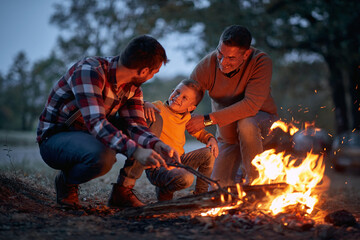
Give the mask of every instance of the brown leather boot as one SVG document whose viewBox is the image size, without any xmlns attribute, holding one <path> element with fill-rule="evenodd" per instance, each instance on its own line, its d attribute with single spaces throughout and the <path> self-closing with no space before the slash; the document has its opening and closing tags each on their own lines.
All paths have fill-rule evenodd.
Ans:
<svg viewBox="0 0 360 240">
<path fill-rule="evenodd" d="M 175 193 L 171 192 L 165 192 L 163 188 L 157 187 L 156 188 L 156 194 L 158 201 L 168 201 L 173 199 L 173 194 Z"/>
<path fill-rule="evenodd" d="M 120 208 L 139 207 L 146 205 L 140 201 L 137 197 L 133 191 L 133 189 L 119 184 L 113 184 L 113 186 L 110 197 L 108 202 L 108 206 L 114 208 Z"/>
<path fill-rule="evenodd" d="M 66 184 L 64 176 L 62 172 L 60 172 L 55 178 L 55 186 L 57 198 L 57 203 L 61 205 L 69 206 L 74 207 L 80 207 L 80 205 L 78 195 L 78 185 L 76 184 Z"/>
</svg>

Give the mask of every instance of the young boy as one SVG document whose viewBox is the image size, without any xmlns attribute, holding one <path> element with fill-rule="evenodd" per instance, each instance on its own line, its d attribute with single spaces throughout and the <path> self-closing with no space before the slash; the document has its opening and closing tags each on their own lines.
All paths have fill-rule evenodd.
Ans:
<svg viewBox="0 0 360 240">
<path fill-rule="evenodd" d="M 145 101 L 144 110 L 145 117 L 148 121 L 152 122 L 149 127 L 162 141 L 178 151 L 182 163 L 197 170 L 205 176 L 210 177 L 213 167 L 214 161 L 218 154 L 218 147 L 217 142 L 214 136 L 206 131 L 204 129 L 192 135 L 207 146 L 206 147 L 184 154 L 184 151 L 186 123 L 191 119 L 191 112 L 194 111 L 197 105 L 201 100 L 203 96 L 203 91 L 198 83 L 189 79 L 185 79 L 179 83 L 166 102 L 156 101 L 152 103 Z M 195 177 L 185 169 L 177 168 L 172 168 L 168 169 L 163 167 L 153 169 L 147 169 L 146 174 L 151 183 L 156 186 L 156 193 L 159 201 L 172 200 L 174 192 L 191 186 Z M 206 192 L 208 188 L 208 184 L 201 179 L 197 179 L 194 194 Z"/>
</svg>

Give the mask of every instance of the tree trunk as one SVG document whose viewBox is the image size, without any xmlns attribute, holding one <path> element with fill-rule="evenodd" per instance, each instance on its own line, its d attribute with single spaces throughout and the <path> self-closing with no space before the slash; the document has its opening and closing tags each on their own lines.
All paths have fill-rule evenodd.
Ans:
<svg viewBox="0 0 360 240">
<path fill-rule="evenodd" d="M 357 64 L 353 64 L 349 69 L 349 73 L 350 83 L 349 87 L 350 87 L 349 91 L 351 95 L 351 103 L 352 109 L 351 107 L 352 117 L 352 127 L 358 130 L 360 130 L 360 66 L 358 62 Z"/>
<path fill-rule="evenodd" d="M 338 65 L 335 59 L 326 58 L 326 62 L 328 63 L 330 73 L 329 82 L 331 88 L 333 101 L 335 106 L 335 116 L 336 130 L 338 134 L 343 132 L 349 130 L 349 126 L 347 112 L 346 95 L 343 78 L 341 70 Z"/>
</svg>

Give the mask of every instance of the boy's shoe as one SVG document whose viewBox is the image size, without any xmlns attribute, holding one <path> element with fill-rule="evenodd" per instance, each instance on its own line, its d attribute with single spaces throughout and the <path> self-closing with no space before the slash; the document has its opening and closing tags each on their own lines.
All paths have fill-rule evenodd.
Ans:
<svg viewBox="0 0 360 240">
<path fill-rule="evenodd" d="M 140 201 L 133 191 L 133 189 L 124 186 L 119 184 L 113 184 L 113 186 L 110 197 L 108 201 L 108 206 L 114 208 L 123 208 L 136 207 L 140 207 L 145 205 L 144 203 Z"/>
<path fill-rule="evenodd" d="M 164 188 L 156 187 L 156 194 L 158 201 L 168 201 L 173 199 L 173 194 L 175 193 L 171 192 L 166 192 L 162 189 Z"/>
<path fill-rule="evenodd" d="M 56 199 L 58 204 L 68 206 L 75 207 L 79 207 L 80 205 L 78 195 L 78 185 L 76 184 L 67 184 L 66 185 L 64 176 L 62 172 L 60 172 L 55 178 Z"/>
</svg>

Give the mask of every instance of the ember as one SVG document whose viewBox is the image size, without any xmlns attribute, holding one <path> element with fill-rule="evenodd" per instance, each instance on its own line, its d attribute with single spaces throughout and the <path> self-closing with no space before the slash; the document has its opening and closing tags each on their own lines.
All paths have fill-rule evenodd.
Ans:
<svg viewBox="0 0 360 240">
<path fill-rule="evenodd" d="M 237 208 L 243 203 L 242 199 L 246 196 L 246 194 L 242 189 L 241 185 L 240 184 L 236 184 L 236 191 L 238 194 L 238 199 L 236 203 L 232 203 L 232 198 L 230 194 L 228 197 L 227 202 L 228 202 L 233 205 L 216 208 L 213 208 L 208 211 L 204 213 L 201 213 L 201 216 L 220 216 L 226 214 L 228 210 L 231 210 Z M 226 203 L 225 199 L 223 194 L 221 194 L 220 200 L 221 198 L 221 203 Z M 231 192 L 231 190 L 232 189 L 228 188 L 228 191 Z"/>
</svg>

